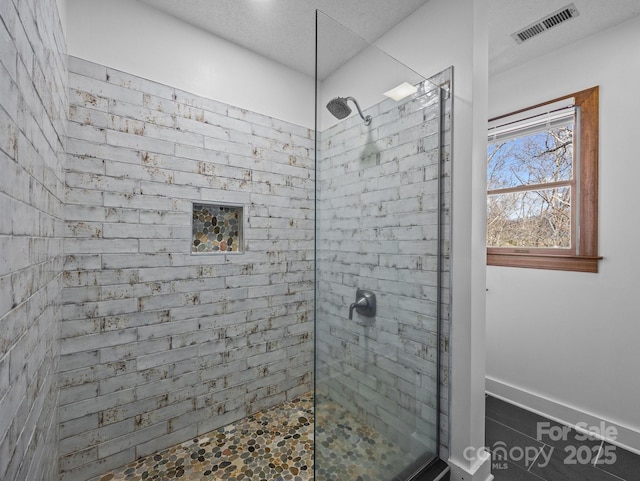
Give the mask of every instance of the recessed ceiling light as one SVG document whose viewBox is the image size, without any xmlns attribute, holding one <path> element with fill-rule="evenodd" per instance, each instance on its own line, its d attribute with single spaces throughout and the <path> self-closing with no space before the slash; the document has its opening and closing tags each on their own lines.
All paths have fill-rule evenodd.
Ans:
<svg viewBox="0 0 640 481">
<path fill-rule="evenodd" d="M 392 89 L 384 93 L 384 95 L 396 101 L 401 100 L 417 92 L 417 87 L 408 83 L 409 82 L 403 82 L 403 83 Z"/>
</svg>

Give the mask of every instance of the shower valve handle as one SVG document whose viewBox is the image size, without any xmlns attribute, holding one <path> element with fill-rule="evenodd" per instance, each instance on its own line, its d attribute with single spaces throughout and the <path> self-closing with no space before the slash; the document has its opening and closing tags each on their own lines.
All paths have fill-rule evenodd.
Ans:
<svg viewBox="0 0 640 481">
<path fill-rule="evenodd" d="M 353 316 L 353 312 L 354 308 L 360 315 L 367 317 L 374 317 L 376 313 L 376 298 L 374 292 L 367 290 L 357 289 L 356 294 L 356 302 L 349 305 L 349 319 L 352 320 Z"/>
</svg>

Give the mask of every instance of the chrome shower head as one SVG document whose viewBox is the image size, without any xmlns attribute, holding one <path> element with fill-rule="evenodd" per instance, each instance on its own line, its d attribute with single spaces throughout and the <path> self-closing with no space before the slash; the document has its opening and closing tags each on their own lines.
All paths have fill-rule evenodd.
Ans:
<svg viewBox="0 0 640 481">
<path fill-rule="evenodd" d="M 343 119 L 347 117 L 352 111 L 347 102 L 350 100 L 355 104 L 358 111 L 361 117 L 365 121 L 365 125 L 370 125 L 372 118 L 370 115 L 364 116 L 355 98 L 351 97 L 336 97 L 328 102 L 326 106 L 330 113 L 338 119 Z"/>
</svg>

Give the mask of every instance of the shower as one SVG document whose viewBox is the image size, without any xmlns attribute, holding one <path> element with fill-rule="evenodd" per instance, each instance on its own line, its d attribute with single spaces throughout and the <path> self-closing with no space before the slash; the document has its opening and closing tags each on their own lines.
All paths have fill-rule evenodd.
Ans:
<svg viewBox="0 0 640 481">
<path fill-rule="evenodd" d="M 450 206 L 451 156 L 451 97 L 442 86 L 450 86 L 451 70 L 444 71 L 427 78 L 350 32 L 326 15 L 318 13 L 316 55 L 315 245 L 314 348 L 314 481 L 357 478 L 372 481 L 410 481 L 414 479 L 437 479 L 428 470 L 447 469 L 439 454 L 446 456 L 448 445 L 446 407 L 447 386 L 441 348 L 448 340 L 449 288 L 449 255 L 445 247 L 450 240 L 448 210 Z M 345 43 L 344 50 L 361 52 L 336 69 L 331 39 L 337 36 Z M 411 93 L 395 98 L 391 85 L 412 85 Z M 359 119 L 349 120 L 354 108 L 366 125 L 376 127 L 362 128 Z M 352 96 L 337 96 L 346 93 L 356 94 L 362 105 Z M 326 117 L 325 107 L 338 121 Z"/>
<path fill-rule="evenodd" d="M 352 97 L 336 97 L 328 102 L 326 106 L 330 113 L 338 119 L 343 119 L 347 117 L 352 111 L 347 102 L 350 100 L 354 103 L 357 109 L 359 114 L 364 121 L 367 126 L 371 124 L 372 118 L 370 115 L 364 116 L 356 99 Z"/>
<path fill-rule="evenodd" d="M 452 70 L 446 70 L 426 78 L 324 14 L 316 12 L 316 82 L 314 286 L 314 481 L 358 478 L 373 481 L 405 481 L 438 479 L 448 452 L 446 406 L 448 391 L 444 348 L 448 343 L 449 309 L 449 267 L 450 217 L 445 214 L 450 209 L 452 96 L 441 86 L 451 86 Z M 337 66 L 333 38 L 341 38 L 341 51 L 356 52 Z M 413 88 L 409 94 L 395 97 L 390 86 L 408 84 Z M 354 108 L 366 125 L 364 129 L 358 119 L 350 119 Z M 338 121 L 326 116 L 325 107 Z"/>
</svg>

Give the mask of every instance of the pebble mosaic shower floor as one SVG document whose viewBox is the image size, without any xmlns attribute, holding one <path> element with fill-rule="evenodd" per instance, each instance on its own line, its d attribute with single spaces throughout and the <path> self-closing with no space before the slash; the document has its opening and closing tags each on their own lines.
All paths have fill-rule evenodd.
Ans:
<svg viewBox="0 0 640 481">
<path fill-rule="evenodd" d="M 187 480 L 270 481 L 310 481 L 314 479 L 313 460 L 313 423 L 314 417 L 313 396 L 307 395 L 298 399 L 281 404 L 199 437 L 144 458 L 98 477 L 99 481 L 139 481 L 148 480 L 163 481 L 176 479 Z M 392 444 L 384 440 L 378 432 L 363 424 L 337 406 L 324 404 L 322 410 L 331 416 L 331 422 L 320 423 L 323 427 L 318 432 L 320 470 L 318 474 L 318 480 L 328 480 L 351 479 L 361 481 L 376 481 L 389 478 L 390 471 L 403 454 Z"/>
</svg>

